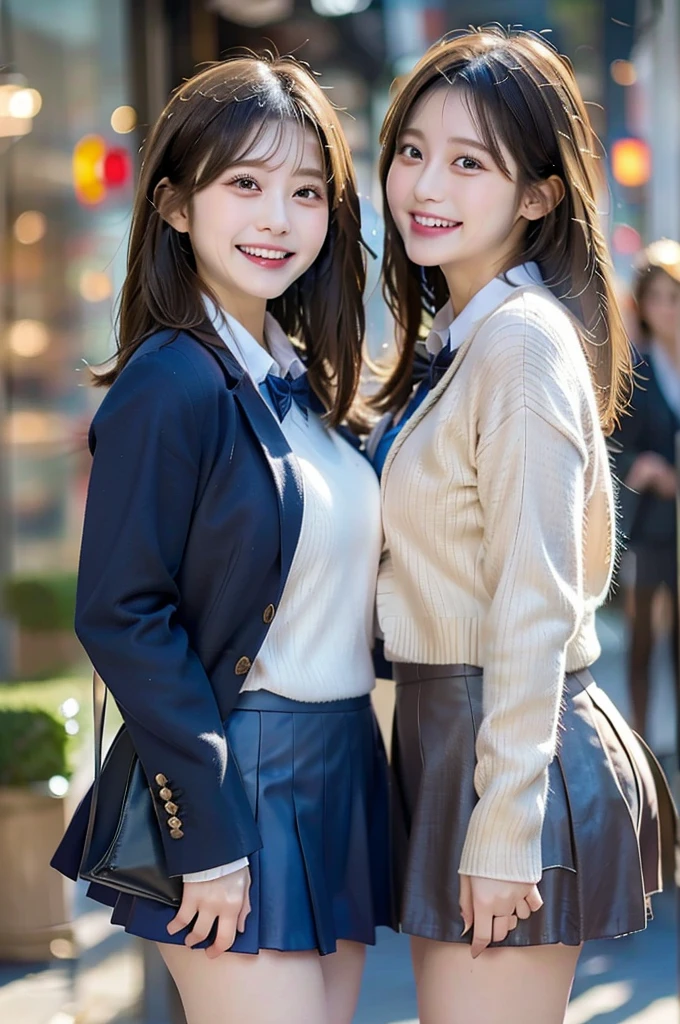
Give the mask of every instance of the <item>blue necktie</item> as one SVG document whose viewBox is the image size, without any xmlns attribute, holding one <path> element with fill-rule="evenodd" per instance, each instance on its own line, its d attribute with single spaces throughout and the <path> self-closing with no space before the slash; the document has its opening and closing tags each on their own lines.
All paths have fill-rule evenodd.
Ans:
<svg viewBox="0 0 680 1024">
<path fill-rule="evenodd" d="M 455 353 L 447 343 L 432 359 L 429 366 L 428 379 L 428 384 L 430 389 L 434 388 L 441 380 L 450 366 L 454 358 Z"/>
<path fill-rule="evenodd" d="M 285 378 L 269 373 L 263 382 L 270 397 L 279 420 L 283 421 L 294 401 L 306 417 L 310 409 L 321 414 L 325 411 L 320 401 L 309 385 L 306 372 L 295 379 L 288 373 Z"/>
</svg>

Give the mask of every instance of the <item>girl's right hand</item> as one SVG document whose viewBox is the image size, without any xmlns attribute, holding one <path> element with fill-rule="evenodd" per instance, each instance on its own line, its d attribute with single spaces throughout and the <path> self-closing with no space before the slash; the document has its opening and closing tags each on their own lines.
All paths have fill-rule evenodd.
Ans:
<svg viewBox="0 0 680 1024">
<path fill-rule="evenodd" d="M 212 959 L 218 957 L 232 946 L 236 938 L 236 932 L 244 932 L 246 919 L 251 910 L 249 901 L 250 873 L 248 866 L 237 871 L 214 880 L 184 883 L 182 902 L 176 915 L 167 927 L 168 934 L 173 935 L 190 925 L 196 917 L 192 928 L 184 940 L 187 946 L 192 947 L 204 941 L 208 936 L 216 919 L 218 920 L 217 934 L 212 945 L 206 948 L 206 955 Z"/>
</svg>

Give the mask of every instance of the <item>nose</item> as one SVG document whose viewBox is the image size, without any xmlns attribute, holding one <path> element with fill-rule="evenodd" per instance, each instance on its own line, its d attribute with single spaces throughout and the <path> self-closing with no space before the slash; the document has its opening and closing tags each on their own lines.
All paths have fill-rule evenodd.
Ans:
<svg viewBox="0 0 680 1024">
<path fill-rule="evenodd" d="M 438 203 L 443 201 L 445 197 L 445 190 L 442 170 L 434 161 L 423 165 L 414 187 L 414 197 L 417 202 L 424 203 L 429 201 Z"/>
<path fill-rule="evenodd" d="M 290 230 L 290 218 L 285 194 L 272 189 L 265 197 L 260 209 L 257 226 L 260 231 L 268 231 L 272 234 L 278 236 L 288 234 Z"/>
</svg>

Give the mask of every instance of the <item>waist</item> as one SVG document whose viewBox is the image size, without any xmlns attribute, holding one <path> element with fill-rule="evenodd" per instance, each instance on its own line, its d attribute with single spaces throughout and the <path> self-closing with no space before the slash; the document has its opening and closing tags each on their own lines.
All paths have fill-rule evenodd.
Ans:
<svg viewBox="0 0 680 1024">
<path fill-rule="evenodd" d="M 404 663 L 394 662 L 393 667 L 394 679 L 397 686 L 436 680 L 456 679 L 468 681 L 473 680 L 475 684 L 481 686 L 483 682 L 483 671 L 481 667 L 462 663 L 435 665 Z M 584 689 L 595 682 L 589 667 L 565 673 L 565 685 L 568 690 L 574 687 Z"/>
<path fill-rule="evenodd" d="M 369 694 L 354 697 L 325 701 L 303 701 L 279 695 L 270 691 L 261 689 L 241 692 L 233 710 L 243 710 L 266 711 L 289 713 L 336 713 L 357 711 L 370 707 L 371 702 Z"/>
</svg>

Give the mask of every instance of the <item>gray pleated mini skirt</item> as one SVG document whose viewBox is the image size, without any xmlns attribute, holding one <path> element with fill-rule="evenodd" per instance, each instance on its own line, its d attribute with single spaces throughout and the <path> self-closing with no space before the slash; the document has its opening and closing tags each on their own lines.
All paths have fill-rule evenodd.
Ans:
<svg viewBox="0 0 680 1024">
<path fill-rule="evenodd" d="M 661 853 L 658 799 L 671 800 L 660 768 L 586 669 L 566 676 L 557 753 L 549 769 L 549 791 L 542 835 L 543 874 L 539 887 L 545 906 L 511 932 L 502 945 L 520 946 L 561 943 L 574 946 L 591 939 L 618 936 L 644 929 L 650 912 L 650 895 L 661 890 Z M 462 665 L 429 666 L 394 663 L 397 692 L 392 756 L 393 776 L 393 814 L 396 896 L 403 932 L 442 941 L 470 943 L 471 935 L 462 936 L 458 871 L 468 823 L 477 799 L 474 787 L 475 737 L 482 719 L 483 674 L 480 668 Z"/>
</svg>

